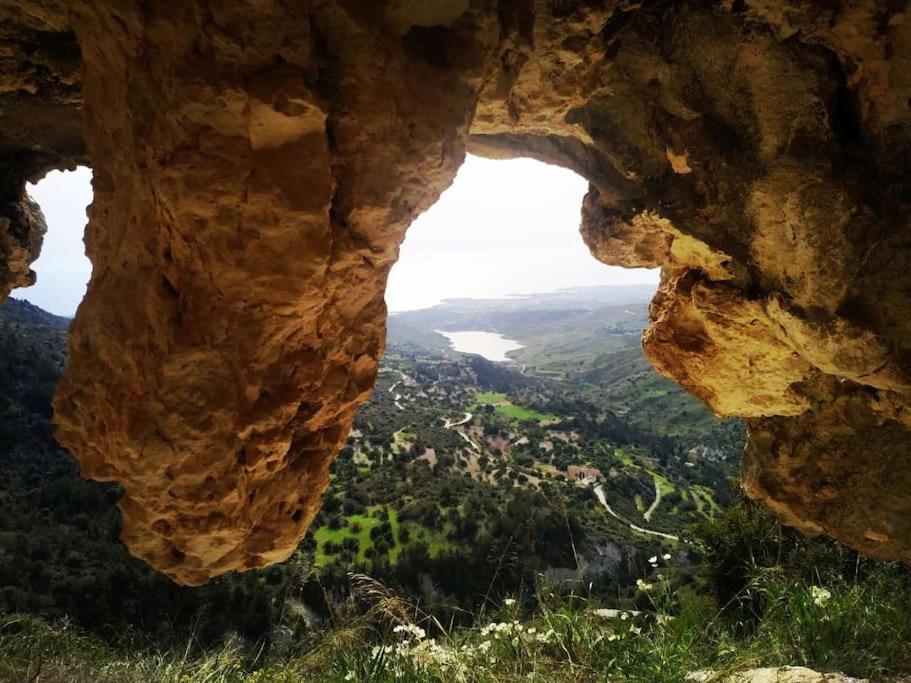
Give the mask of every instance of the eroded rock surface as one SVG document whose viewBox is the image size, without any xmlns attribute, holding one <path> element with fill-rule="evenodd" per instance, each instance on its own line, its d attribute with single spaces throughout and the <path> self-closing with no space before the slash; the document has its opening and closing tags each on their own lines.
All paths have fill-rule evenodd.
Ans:
<svg viewBox="0 0 911 683">
<path fill-rule="evenodd" d="M 40 208 L 25 194 L 25 182 L 38 180 L 51 168 L 74 168 L 76 163 L 85 159 L 81 126 L 80 59 L 78 46 L 65 15 L 56 2 L 0 2 L 0 303 L 13 288 L 34 285 L 35 274 L 29 266 L 39 254 L 46 227 Z"/>
<path fill-rule="evenodd" d="M 686 677 L 686 683 L 868 683 L 867 679 L 860 679 L 849 677 L 839 673 L 820 673 L 804 667 L 768 667 L 731 673 L 695 672 Z"/>
<path fill-rule="evenodd" d="M 874 556 L 911 559 L 910 276 L 911 13 L 906 2 L 588 2 L 583 0 L 169 1 L 5 0 L 0 7 L 6 45 L 0 59 L 0 100 L 33 108 L 0 107 L 0 192 L 7 200 L 0 219 L 0 296 L 27 281 L 43 225 L 23 198 L 24 179 L 84 157 L 93 166 L 95 194 L 86 241 L 95 271 L 72 330 L 70 367 L 55 399 L 59 438 L 79 458 L 85 476 L 121 482 L 125 541 L 132 552 L 184 584 L 280 560 L 291 554 L 318 508 L 330 463 L 373 384 L 385 337 L 384 283 L 407 227 L 449 185 L 467 149 L 489 156 L 529 156 L 573 168 L 592 183 L 582 209 L 582 234 L 596 258 L 610 264 L 664 268 L 643 345 L 654 365 L 723 414 L 746 417 L 751 435 L 745 463 L 746 487 L 791 523 L 814 533 L 828 533 Z M 83 112 L 82 137 L 73 133 L 73 110 Z M 81 53 L 81 72 L 73 72 L 73 45 Z"/>
</svg>

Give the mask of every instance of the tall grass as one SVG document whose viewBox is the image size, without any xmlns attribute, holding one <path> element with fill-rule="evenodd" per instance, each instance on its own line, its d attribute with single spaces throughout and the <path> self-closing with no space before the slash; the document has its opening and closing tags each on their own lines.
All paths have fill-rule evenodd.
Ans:
<svg viewBox="0 0 911 683">
<path fill-rule="evenodd" d="M 674 589 L 667 580 L 639 584 L 638 613 L 596 603 L 581 595 L 562 596 L 542 586 L 527 612 L 519 601 L 506 599 L 497 609 L 478 616 L 472 627 L 449 630 L 368 577 L 357 578 L 357 595 L 336 608 L 331 622 L 316 639 L 303 644 L 279 660 L 263 659 L 258 651 L 233 643 L 206 654 L 118 651 L 84 635 L 66 623 L 51 625 L 32 617 L 10 616 L 0 619 L 0 678 L 17 681 L 132 682 L 252 682 L 265 683 L 363 681 L 367 682 L 620 681 L 635 683 L 681 683 L 690 672 L 712 670 L 720 681 L 726 673 L 758 666 L 800 665 L 883 681 L 911 669 L 911 594 L 895 590 L 894 578 L 886 572 L 866 576 L 863 582 L 831 578 L 824 586 L 797 581 L 785 571 L 759 567 L 746 589 L 751 607 L 762 611 L 755 620 L 731 603 L 721 607 L 705 596 Z"/>
</svg>

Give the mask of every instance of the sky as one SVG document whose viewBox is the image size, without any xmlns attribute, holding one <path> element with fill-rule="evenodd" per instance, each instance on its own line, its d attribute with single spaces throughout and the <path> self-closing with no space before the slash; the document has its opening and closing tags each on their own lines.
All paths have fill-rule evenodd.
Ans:
<svg viewBox="0 0 911 683">
<path fill-rule="evenodd" d="M 386 296 L 390 312 L 428 307 L 448 298 L 493 298 L 589 285 L 658 283 L 658 270 L 630 270 L 605 265 L 593 259 L 578 232 L 582 199 L 588 183 L 571 171 L 528 159 L 492 160 L 468 156 L 451 187 L 442 194 L 438 202 L 410 225 L 398 261 L 390 275 Z M 92 270 L 81 243 L 86 221 L 86 207 L 91 200 L 91 171 L 82 167 L 74 172 L 52 172 L 27 190 L 43 209 L 49 226 L 40 257 L 32 266 L 39 276 L 35 287 L 15 290 L 13 296 L 27 300 L 57 315 L 73 316 Z"/>
<path fill-rule="evenodd" d="M 437 203 L 412 223 L 401 248 L 399 261 L 391 272 L 385 298 L 391 312 L 431 306 L 446 298 L 497 298 L 509 295 L 551 291 L 569 287 L 612 284 L 658 283 L 658 271 L 608 266 L 592 258 L 578 231 L 582 201 L 588 182 L 570 170 L 529 159 L 493 160 L 468 156 L 452 185 L 441 196 Z"/>
<path fill-rule="evenodd" d="M 11 296 L 26 300 L 52 313 L 71 317 L 85 293 L 86 284 L 91 274 L 91 263 L 85 255 L 83 236 L 87 220 L 86 209 L 92 198 L 91 181 L 91 171 L 85 166 L 71 172 L 51 171 L 36 185 L 28 184 L 27 192 L 42 208 L 48 227 L 39 258 L 30 266 L 37 272 L 37 283 L 31 287 L 14 290 Z"/>
</svg>

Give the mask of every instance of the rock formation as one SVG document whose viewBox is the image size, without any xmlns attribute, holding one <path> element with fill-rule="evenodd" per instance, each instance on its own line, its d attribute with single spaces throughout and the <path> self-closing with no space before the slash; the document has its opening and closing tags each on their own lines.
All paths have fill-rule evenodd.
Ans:
<svg viewBox="0 0 911 683">
<path fill-rule="evenodd" d="M 865 679 L 858 679 L 837 673 L 820 673 L 804 667 L 776 667 L 755 669 L 732 673 L 695 672 L 687 676 L 685 683 L 870 683 Z"/>
<path fill-rule="evenodd" d="M 747 491 L 804 531 L 829 534 L 875 557 L 911 559 L 911 228 L 909 224 L 911 128 L 911 10 L 908 2 L 777 0 L 660 1 L 520 0 L 186 0 L 1 0 L 0 76 L 0 295 L 29 282 L 44 223 L 23 193 L 24 181 L 83 160 L 93 167 L 95 196 L 85 243 L 95 271 L 72 329 L 69 368 L 55 398 L 58 438 L 78 457 L 85 477 L 121 482 L 124 540 L 132 552 L 184 584 L 280 560 L 291 554 L 318 509 L 330 462 L 346 436 L 355 411 L 370 393 L 385 339 L 384 285 L 407 227 L 449 185 L 467 149 L 488 156 L 529 156 L 572 168 L 591 182 L 582 210 L 582 233 L 594 256 L 606 263 L 664 269 L 643 343 L 654 365 L 722 414 L 746 417 L 750 433 L 744 468 Z"/>
<path fill-rule="evenodd" d="M 25 182 L 38 180 L 50 168 L 74 168 L 77 162 L 86 162 L 80 118 L 81 94 L 80 84 L 81 66 L 79 48 L 64 16 L 52 3 L 31 3 L 27 6 L 0 2 L 0 140 L 0 303 L 13 288 L 30 286 L 36 279 L 30 265 L 38 255 L 46 227 L 40 209 L 25 193 Z"/>
</svg>

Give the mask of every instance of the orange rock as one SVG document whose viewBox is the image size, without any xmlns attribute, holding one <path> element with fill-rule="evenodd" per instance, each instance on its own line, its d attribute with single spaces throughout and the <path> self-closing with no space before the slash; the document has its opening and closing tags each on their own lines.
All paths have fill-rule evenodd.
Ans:
<svg viewBox="0 0 911 683">
<path fill-rule="evenodd" d="M 292 553 L 318 508 L 329 465 L 372 386 L 384 343 L 386 278 L 408 226 L 451 182 L 467 148 L 492 157 L 529 156 L 575 169 L 592 183 L 582 210 L 582 235 L 596 257 L 609 264 L 665 269 L 643 342 L 651 362 L 722 414 L 748 418 L 747 490 L 804 530 L 830 534 L 879 557 L 907 558 L 911 547 L 908 447 L 911 312 L 908 162 L 911 145 L 911 20 L 896 6 L 873 11 L 862 3 L 726 2 L 713 9 L 671 4 L 436 0 L 281 2 L 67 0 L 9 0 L 0 12 L 0 192 L 0 296 L 29 281 L 43 223 L 23 199 L 24 183 L 51 168 L 91 161 L 95 192 L 86 242 L 95 271 L 72 330 L 69 368 L 55 399 L 59 439 L 76 454 L 85 476 L 121 482 L 125 542 L 132 552 L 184 584 L 280 560 Z"/>
</svg>

